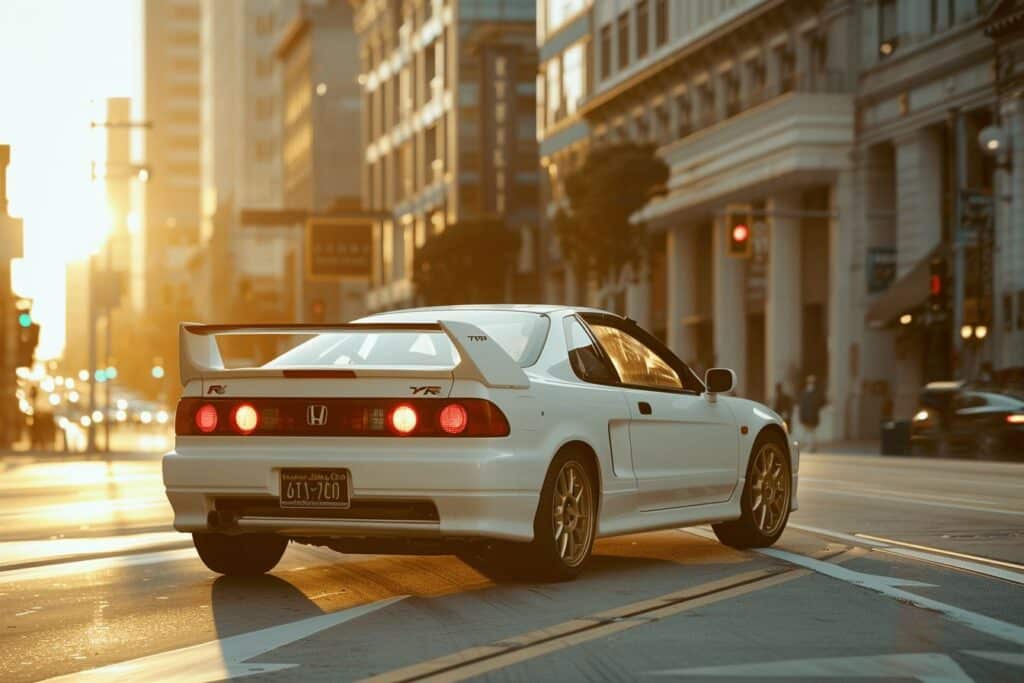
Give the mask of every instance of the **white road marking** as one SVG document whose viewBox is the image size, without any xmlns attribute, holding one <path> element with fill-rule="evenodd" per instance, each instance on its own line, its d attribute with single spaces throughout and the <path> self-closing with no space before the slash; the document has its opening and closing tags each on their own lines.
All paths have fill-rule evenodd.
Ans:
<svg viewBox="0 0 1024 683">
<path fill-rule="evenodd" d="M 838 539 L 856 545 L 866 546 L 874 550 L 959 570 L 965 571 L 1024 585 L 1024 573 L 1006 570 L 999 567 L 1024 568 L 1016 564 L 970 555 L 862 534 L 853 535 L 818 527 L 789 523 L 789 527 L 815 534 Z"/>
<path fill-rule="evenodd" d="M 189 535 L 172 531 L 100 537 L 70 538 L 23 541 L 0 541 L 0 572 L 10 565 L 31 562 L 66 560 L 88 555 L 121 553 L 136 550 L 192 542 Z"/>
<path fill-rule="evenodd" d="M 52 681 L 86 683 L 94 681 L 129 680 L 135 683 L 174 681 L 184 683 L 198 683 L 241 677 L 293 668 L 298 664 L 255 663 L 249 664 L 247 660 L 388 606 L 407 597 L 399 596 L 393 598 L 242 634 L 98 668 L 48 679 Z"/>
<path fill-rule="evenodd" d="M 972 656 L 986 659 L 1006 664 L 1024 667 L 1024 653 L 1012 653 L 984 651 L 978 651 L 966 650 L 965 653 Z"/>
<path fill-rule="evenodd" d="M 12 570 L 0 571 L 0 585 L 24 581 L 43 580 L 131 566 L 137 566 L 191 559 L 196 559 L 196 554 L 193 548 L 182 549 L 87 560 L 81 560 Z"/>
<path fill-rule="evenodd" d="M 907 591 L 901 590 L 899 586 L 923 585 L 897 578 L 861 573 L 830 563 L 785 551 L 769 548 L 757 550 L 759 553 L 803 567 L 832 578 L 863 587 L 903 602 L 940 613 L 952 620 L 979 632 L 1008 641 L 1020 646 L 1024 646 L 1024 628 Z"/>
<path fill-rule="evenodd" d="M 876 542 L 863 537 L 813 526 L 799 524 L 791 522 L 787 522 L 787 528 L 793 528 L 815 534 L 834 538 L 845 541 L 852 544 L 875 548 L 882 547 L 886 547 L 887 544 Z"/>
<path fill-rule="evenodd" d="M 782 677 L 817 678 L 875 678 L 916 679 L 924 683 L 969 683 L 973 681 L 954 660 L 947 655 L 938 653 L 906 654 L 787 660 L 746 664 L 677 669 L 651 672 L 647 675 L 667 676 L 747 677 L 760 679 Z"/>
<path fill-rule="evenodd" d="M 801 476 L 800 480 L 802 484 L 807 482 L 841 487 L 845 490 L 852 491 L 864 491 L 884 495 L 893 495 L 901 498 L 908 497 L 925 500 L 936 500 L 942 502 L 954 502 L 964 504 L 990 505 L 997 506 L 1001 504 L 1002 500 L 987 498 L 973 498 L 939 492 L 917 492 L 895 491 L 888 489 L 866 486 L 861 482 L 844 480 L 827 479 Z"/>
<path fill-rule="evenodd" d="M 891 577 L 856 572 L 836 564 L 773 548 L 762 548 L 755 552 L 806 568 L 826 576 L 862 587 L 910 604 L 937 612 L 956 622 L 978 631 L 1024 647 L 1024 628 L 900 589 L 900 587 L 933 587 L 933 585 Z M 713 532 L 705 527 L 690 527 L 681 530 L 703 538 L 715 539 Z"/>
<path fill-rule="evenodd" d="M 931 547 L 862 533 L 857 533 L 855 537 L 868 539 L 871 541 L 888 545 L 895 545 L 922 551 L 947 555 L 967 560 L 986 563 L 1011 569 L 1021 570 L 1024 571 L 1024 565 L 985 557 L 979 556 L 938 548 Z"/>
<path fill-rule="evenodd" d="M 810 491 L 850 497 L 874 499 L 900 503 L 904 503 L 995 514 L 1018 516 L 1024 516 L 1024 510 L 1013 510 L 967 505 L 945 502 L 937 500 L 927 500 L 909 497 L 898 492 L 885 491 L 885 495 L 863 491 L 844 490 L 803 485 L 803 478 L 801 478 L 800 492 Z"/>
</svg>

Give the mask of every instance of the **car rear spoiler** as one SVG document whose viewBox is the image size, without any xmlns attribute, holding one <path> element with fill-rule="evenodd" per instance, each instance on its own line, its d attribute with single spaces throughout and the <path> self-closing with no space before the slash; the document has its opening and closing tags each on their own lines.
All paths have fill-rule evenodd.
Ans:
<svg viewBox="0 0 1024 683">
<path fill-rule="evenodd" d="M 450 372 L 451 378 L 476 381 L 493 388 L 529 388 L 529 380 L 522 368 L 492 339 L 477 326 L 464 322 L 439 320 L 435 323 L 372 322 L 331 325 L 286 324 L 230 325 L 208 325 L 193 323 L 179 324 L 179 355 L 180 375 L 183 386 L 194 380 L 219 380 L 228 378 L 306 376 L 319 370 L 306 368 L 289 373 L 287 368 L 258 368 L 226 369 L 215 337 L 227 335 L 311 335 L 335 333 L 347 331 L 403 331 L 442 332 L 448 336 L 458 352 L 460 361 Z M 433 374 L 437 370 L 420 370 L 401 368 L 401 375 Z M 361 374 L 358 368 L 340 369 L 339 373 L 357 377 Z"/>
</svg>

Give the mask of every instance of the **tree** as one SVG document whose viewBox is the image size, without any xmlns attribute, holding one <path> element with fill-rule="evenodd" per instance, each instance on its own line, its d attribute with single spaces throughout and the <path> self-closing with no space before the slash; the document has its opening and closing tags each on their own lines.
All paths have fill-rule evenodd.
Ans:
<svg viewBox="0 0 1024 683">
<path fill-rule="evenodd" d="M 413 280 L 418 294 L 426 305 L 443 305 L 499 301 L 505 298 L 510 271 L 518 258 L 519 234 L 510 230 L 499 220 L 485 219 L 449 225 L 441 234 L 429 237 L 423 247 L 417 251 L 414 263 Z"/>
<path fill-rule="evenodd" d="M 645 206 L 650 198 L 663 191 L 669 176 L 668 166 L 655 153 L 655 145 L 627 142 L 599 146 L 590 151 L 583 165 L 566 176 L 564 186 L 569 202 L 569 211 L 560 210 L 555 218 L 555 228 L 563 254 L 579 276 L 617 277 L 627 264 L 637 264 L 646 251 L 646 229 L 644 224 L 630 222 L 631 216 Z"/>
</svg>

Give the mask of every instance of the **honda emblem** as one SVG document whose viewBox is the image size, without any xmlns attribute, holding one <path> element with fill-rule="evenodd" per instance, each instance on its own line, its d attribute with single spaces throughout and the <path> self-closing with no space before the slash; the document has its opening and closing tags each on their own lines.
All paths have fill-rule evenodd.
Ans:
<svg viewBox="0 0 1024 683">
<path fill-rule="evenodd" d="M 306 417 L 307 425 L 312 426 L 325 426 L 327 422 L 327 406 L 320 404 L 312 404 L 307 406 L 307 413 Z"/>
</svg>

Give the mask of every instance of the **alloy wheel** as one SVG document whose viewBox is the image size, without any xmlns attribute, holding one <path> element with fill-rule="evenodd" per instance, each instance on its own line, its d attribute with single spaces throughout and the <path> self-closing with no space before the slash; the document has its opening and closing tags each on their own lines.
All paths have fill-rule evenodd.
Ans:
<svg viewBox="0 0 1024 683">
<path fill-rule="evenodd" d="M 752 478 L 750 494 L 750 507 L 753 519 L 760 532 L 766 536 L 774 536 L 784 522 L 790 502 L 791 484 L 784 465 L 784 457 L 776 444 L 766 442 L 756 453 L 752 469 Z"/>
<path fill-rule="evenodd" d="M 595 524 L 593 487 L 589 476 L 583 466 L 574 460 L 564 464 L 556 477 L 552 505 L 552 528 L 556 549 L 562 562 L 569 567 L 574 567 L 582 563 L 586 556 L 591 543 Z"/>
</svg>

